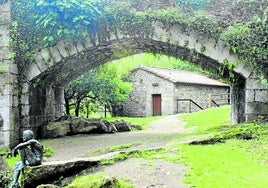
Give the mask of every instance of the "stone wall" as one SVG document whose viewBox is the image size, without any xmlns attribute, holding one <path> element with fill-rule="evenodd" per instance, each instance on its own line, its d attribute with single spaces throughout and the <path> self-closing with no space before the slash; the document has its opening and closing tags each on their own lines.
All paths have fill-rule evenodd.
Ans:
<svg viewBox="0 0 268 188">
<path fill-rule="evenodd" d="M 246 101 L 246 121 L 251 121 L 259 117 L 260 118 L 266 118 L 264 119 L 268 120 L 268 89 L 266 85 L 261 84 L 259 80 L 253 76 L 252 78 L 247 79 L 245 87 L 246 87 L 246 91 L 245 95 Z"/>
<path fill-rule="evenodd" d="M 130 75 L 129 79 L 133 84 L 133 90 L 130 95 L 128 99 L 123 105 L 123 114 L 127 116 L 153 116 L 152 97 L 153 94 L 161 94 L 162 115 L 167 115 L 171 114 L 192 112 L 200 110 L 196 105 L 190 104 L 188 99 L 192 100 L 205 109 L 216 105 L 211 102 L 212 100 L 221 105 L 229 103 L 229 99 L 230 87 L 223 87 L 200 85 L 190 84 L 175 84 L 171 82 L 152 74 L 140 69 L 138 69 Z M 190 109 L 188 105 L 191 105 L 191 111 Z"/>
<path fill-rule="evenodd" d="M 205 85 L 198 85 L 192 84 L 194 85 L 186 84 L 178 84 L 176 89 L 175 92 L 175 98 L 177 101 L 177 112 L 180 113 L 184 113 L 193 112 L 201 110 L 198 106 L 193 103 L 194 102 L 198 104 L 198 105 L 204 109 L 215 106 L 217 105 L 212 102 L 212 100 L 216 102 L 219 105 L 229 104 L 229 98 L 230 88 L 228 87 L 207 86 Z M 193 102 L 192 102 L 187 99 L 191 99 Z"/>
<path fill-rule="evenodd" d="M 174 114 L 175 107 L 174 106 L 174 91 L 175 85 L 170 82 L 161 78 L 148 73 L 148 72 L 139 69 L 132 73 L 129 79 L 133 84 L 134 89 L 130 95 L 129 99 L 123 104 L 123 114 L 127 116 L 153 116 L 152 97 L 153 94 L 161 94 L 162 104 L 162 115 Z"/>
<path fill-rule="evenodd" d="M 15 132 L 18 130 L 15 130 L 15 119 L 17 118 L 18 106 L 18 100 L 17 93 L 18 95 L 17 80 L 17 68 L 15 64 L 14 65 L 10 56 L 11 51 L 10 42 L 10 29 L 9 31 L 11 20 L 11 7 L 10 1 L 4 1 L 0 6 L 0 81 L 1 85 L 0 86 L 0 116 L 2 116 L 3 122 L 1 133 L 2 141 L 4 146 L 9 146 L 11 140 L 15 140 Z"/>
</svg>

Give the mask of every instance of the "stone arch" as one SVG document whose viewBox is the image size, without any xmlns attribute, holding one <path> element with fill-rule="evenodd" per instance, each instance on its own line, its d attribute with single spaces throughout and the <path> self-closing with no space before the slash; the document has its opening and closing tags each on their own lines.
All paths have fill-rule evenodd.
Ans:
<svg viewBox="0 0 268 188">
<path fill-rule="evenodd" d="M 154 30 L 151 35 L 146 37 L 142 36 L 132 36 L 118 35 L 119 30 L 116 35 L 112 36 L 107 40 L 96 43 L 90 39 L 86 39 L 84 44 L 79 43 L 75 44 L 64 41 L 59 42 L 56 46 L 50 48 L 46 48 L 36 53 L 35 61 L 30 68 L 28 76 L 29 80 L 29 113 L 28 124 L 31 126 L 39 126 L 47 123 L 62 115 L 63 111 L 63 88 L 65 84 L 92 68 L 113 60 L 132 55 L 149 51 L 153 53 L 161 53 L 195 63 L 212 72 L 217 72 L 224 61 L 234 62 L 238 60 L 236 54 L 230 54 L 228 49 L 218 41 L 209 38 L 203 39 L 197 38 L 194 33 L 188 34 L 181 32 L 179 25 L 174 25 L 166 29 L 160 22 L 154 22 Z M 231 72 L 236 75 L 236 81 L 232 90 L 232 119 L 233 123 L 237 123 L 246 121 L 245 112 L 245 79 L 250 73 L 241 65 Z M 230 70 L 225 69 L 225 76 L 229 76 Z"/>
</svg>

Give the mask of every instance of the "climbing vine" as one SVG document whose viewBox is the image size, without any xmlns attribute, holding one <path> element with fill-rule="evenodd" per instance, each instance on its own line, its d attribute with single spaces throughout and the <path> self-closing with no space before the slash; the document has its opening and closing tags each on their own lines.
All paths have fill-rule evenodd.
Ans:
<svg viewBox="0 0 268 188">
<path fill-rule="evenodd" d="M 52 46 L 62 39 L 74 42 L 82 42 L 87 36 L 96 41 L 108 39 L 112 33 L 115 34 L 119 29 L 122 35 L 141 36 L 146 37 L 153 33 L 151 23 L 154 21 L 161 21 L 167 28 L 177 23 L 183 31 L 196 33 L 199 38 L 209 37 L 218 40 L 222 40 L 230 49 L 234 53 L 238 54 L 242 62 L 264 71 L 262 76 L 267 77 L 267 72 L 267 43 L 268 28 L 267 19 L 267 5 L 262 16 L 257 16 L 249 22 L 239 22 L 231 25 L 227 28 L 220 18 L 210 13 L 206 8 L 217 2 L 213 0 L 174 0 L 171 7 L 151 5 L 144 1 L 102 0 L 31 0 L 17 0 L 12 2 L 13 16 L 16 31 L 13 36 L 15 45 L 15 52 L 18 57 L 17 60 L 21 62 L 20 57 L 26 54 L 27 58 L 31 58 L 30 52 L 34 49 Z M 249 1 L 245 1 L 248 11 L 255 3 L 260 3 L 260 7 L 265 8 L 265 2 L 261 0 L 255 0 L 254 4 Z M 242 2 L 238 0 L 231 5 Z"/>
<path fill-rule="evenodd" d="M 235 24 L 230 28 L 223 32 L 221 36 L 221 40 L 225 42 L 230 48 L 233 53 L 239 54 L 240 59 L 247 65 L 257 70 L 261 70 L 264 77 L 268 77 L 268 47 L 268 19 L 267 12 L 261 17 L 255 17 L 252 21 L 245 24 Z"/>
</svg>

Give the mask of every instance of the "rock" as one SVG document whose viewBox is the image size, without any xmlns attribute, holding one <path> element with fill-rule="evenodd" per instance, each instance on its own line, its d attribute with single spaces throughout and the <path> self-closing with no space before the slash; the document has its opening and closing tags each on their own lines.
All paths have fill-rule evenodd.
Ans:
<svg viewBox="0 0 268 188">
<path fill-rule="evenodd" d="M 114 123 L 110 122 L 106 120 L 103 120 L 103 121 L 107 128 L 107 133 L 118 132 L 117 128 L 115 127 Z"/>
<path fill-rule="evenodd" d="M 131 131 L 129 123 L 123 120 L 117 120 L 112 122 L 118 131 L 119 132 L 124 132 Z"/>
<path fill-rule="evenodd" d="M 89 119 L 80 117 L 67 116 L 63 116 L 55 121 L 56 122 L 52 122 L 47 125 L 43 126 L 42 130 L 42 134 L 43 138 L 53 138 L 60 137 L 68 135 L 82 134 L 99 133 L 99 134 L 106 133 L 122 132 L 131 131 L 131 127 L 130 123 L 123 120 L 117 120 L 113 122 L 108 121 L 100 118 Z M 140 130 L 141 130 L 141 127 L 136 125 L 134 128 Z"/>
<path fill-rule="evenodd" d="M 62 176 L 66 177 L 68 176 L 72 176 L 85 169 L 93 167 L 97 165 L 100 161 L 99 160 L 81 159 L 77 159 L 79 160 L 62 161 L 58 161 L 31 167 L 27 166 L 24 170 L 23 179 L 23 183 L 25 188 L 36 188 L 38 185 L 53 181 L 54 180 L 59 180 Z"/>
<path fill-rule="evenodd" d="M 103 122 L 102 123 L 101 119 L 92 119 L 80 118 L 76 118 L 71 121 L 71 133 L 74 134 L 82 134 L 94 132 L 98 132 L 102 133 L 104 128 L 104 130 L 107 129 L 107 128 Z"/>
<path fill-rule="evenodd" d="M 67 120 L 66 121 L 52 122 L 47 125 L 43 126 L 42 130 L 42 134 L 43 138 L 53 138 L 65 136 L 69 134 L 71 130 L 70 129 L 70 122 L 71 121 Z"/>
</svg>

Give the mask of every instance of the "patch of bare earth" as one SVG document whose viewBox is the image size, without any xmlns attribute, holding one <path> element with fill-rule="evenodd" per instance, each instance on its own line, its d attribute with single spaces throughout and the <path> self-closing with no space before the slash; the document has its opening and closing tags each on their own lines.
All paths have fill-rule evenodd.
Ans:
<svg viewBox="0 0 268 188">
<path fill-rule="evenodd" d="M 96 169 L 96 171 L 100 171 L 112 177 L 115 177 L 119 179 L 122 178 L 128 179 L 130 183 L 134 185 L 138 188 L 149 188 L 153 187 L 162 188 L 174 188 L 187 187 L 181 182 L 187 169 L 188 168 L 181 164 L 176 164 L 163 160 L 148 160 L 140 158 L 129 158 L 129 159 L 115 163 L 114 165 L 105 166 L 101 166 Z"/>
<path fill-rule="evenodd" d="M 192 131 L 184 128 L 184 123 L 178 119 L 177 115 L 171 115 L 155 121 L 150 124 L 148 129 L 144 131 L 139 131 L 113 134 L 91 135 L 84 135 L 48 140 L 47 143 L 52 147 L 55 152 L 54 156 L 47 159 L 48 161 L 67 160 L 71 159 L 92 156 L 94 155 L 88 155 L 106 149 L 112 146 L 130 143 L 136 143 L 130 148 L 122 149 L 125 150 L 143 150 L 165 148 L 174 136 Z M 142 158 L 130 158 L 125 160 L 117 162 L 112 165 L 99 166 L 94 168 L 93 173 L 104 172 L 111 177 L 122 178 L 126 178 L 134 185 L 138 188 L 148 188 L 152 187 L 163 188 L 175 188 L 188 187 L 183 184 L 182 180 L 187 169 L 186 165 L 173 163 L 162 159 L 156 160 L 149 160 Z"/>
</svg>

